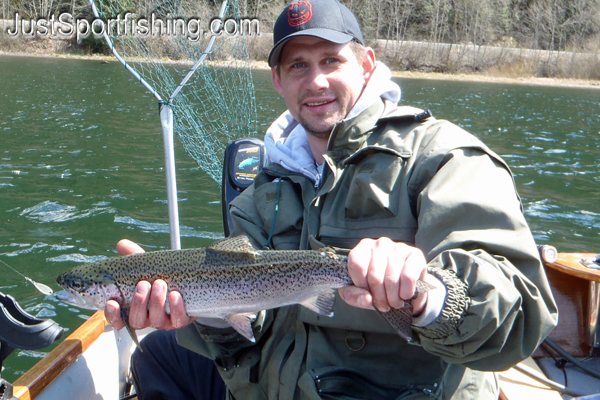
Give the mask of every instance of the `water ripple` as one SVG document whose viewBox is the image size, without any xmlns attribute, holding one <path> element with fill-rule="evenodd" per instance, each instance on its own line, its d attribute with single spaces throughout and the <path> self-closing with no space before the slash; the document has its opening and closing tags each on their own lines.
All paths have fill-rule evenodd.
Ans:
<svg viewBox="0 0 600 400">
<path fill-rule="evenodd" d="M 40 249 L 46 248 L 49 246 L 47 243 L 39 242 L 32 245 L 30 244 L 14 244 L 10 245 L 13 247 L 16 246 L 22 248 L 19 250 L 13 251 L 9 253 L 2 254 L 9 257 L 13 257 L 21 255 L 35 252 Z"/>
<path fill-rule="evenodd" d="M 53 262 L 74 262 L 82 264 L 100 261 L 108 259 L 108 257 L 100 255 L 94 256 L 88 256 L 78 253 L 72 254 L 64 254 L 54 257 L 50 257 L 46 259 L 46 261 Z"/>
<path fill-rule="evenodd" d="M 125 217 L 115 216 L 114 222 L 135 226 L 140 228 L 142 232 L 166 233 L 166 234 L 170 233 L 169 223 L 154 223 L 143 221 L 129 217 Z M 196 229 L 184 226 L 180 226 L 180 237 L 191 237 L 216 240 L 225 238 L 222 233 L 194 230 Z"/>
<path fill-rule="evenodd" d="M 23 350 L 18 352 L 17 356 L 20 357 L 37 358 L 41 359 L 45 357 L 49 353 L 47 352 L 39 351 L 27 350 Z"/>
<path fill-rule="evenodd" d="M 78 211 L 77 207 L 74 206 L 64 205 L 54 201 L 45 201 L 27 209 L 21 211 L 20 216 L 24 216 L 29 219 L 39 223 L 62 222 L 90 217 L 94 215 L 106 213 L 114 213 L 117 211 L 112 208 L 103 206 L 101 207 L 95 207 L 88 210 Z"/>
<path fill-rule="evenodd" d="M 548 199 L 544 199 L 544 200 L 533 202 L 525 206 L 525 215 L 536 218 L 555 221 L 560 220 L 568 221 L 569 223 L 583 227 L 600 227 L 600 214 L 594 212 L 581 209 L 575 210 L 570 210 L 565 206 L 559 206 L 551 203 Z"/>
<path fill-rule="evenodd" d="M 560 154 L 567 153 L 567 150 L 563 149 L 551 149 L 547 150 L 543 153 L 550 154 Z"/>
</svg>

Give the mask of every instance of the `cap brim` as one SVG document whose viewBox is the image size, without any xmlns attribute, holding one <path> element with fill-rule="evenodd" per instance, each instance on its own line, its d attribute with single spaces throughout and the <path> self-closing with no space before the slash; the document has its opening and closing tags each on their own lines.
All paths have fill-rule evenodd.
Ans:
<svg viewBox="0 0 600 400">
<path fill-rule="evenodd" d="M 353 36 L 334 30 L 323 28 L 314 28 L 299 31 L 285 37 L 275 44 L 268 57 L 268 64 L 270 67 L 274 67 L 279 63 L 281 52 L 285 44 L 292 38 L 302 36 L 308 36 L 317 37 L 331 42 L 340 44 L 347 43 L 354 39 Z"/>
</svg>

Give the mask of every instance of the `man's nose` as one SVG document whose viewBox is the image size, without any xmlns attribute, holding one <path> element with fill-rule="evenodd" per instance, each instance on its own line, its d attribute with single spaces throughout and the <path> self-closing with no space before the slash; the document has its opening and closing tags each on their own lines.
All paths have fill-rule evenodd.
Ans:
<svg viewBox="0 0 600 400">
<path fill-rule="evenodd" d="M 311 89 L 316 90 L 321 90 L 329 88 L 329 83 L 326 75 L 321 69 L 317 67 L 312 67 L 309 76 L 309 82 Z"/>
</svg>

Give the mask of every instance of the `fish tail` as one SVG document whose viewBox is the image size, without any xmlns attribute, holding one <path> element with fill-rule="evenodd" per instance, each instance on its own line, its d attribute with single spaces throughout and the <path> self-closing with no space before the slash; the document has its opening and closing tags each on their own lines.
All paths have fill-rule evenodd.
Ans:
<svg viewBox="0 0 600 400">
<path fill-rule="evenodd" d="M 405 307 L 398 309 L 392 309 L 388 312 L 384 312 L 378 311 L 378 312 L 399 336 L 408 341 L 412 341 L 412 306 L 409 302 L 405 302 Z"/>
<path fill-rule="evenodd" d="M 417 280 L 416 284 L 415 297 L 419 294 L 422 294 L 428 292 L 428 291 L 436 288 L 435 286 L 431 284 L 421 280 Z"/>
<path fill-rule="evenodd" d="M 413 308 L 410 301 L 405 301 L 403 308 L 397 309 L 392 309 L 386 312 L 378 312 L 399 336 L 408 341 L 412 341 L 412 320 Z M 421 294 L 428 292 L 430 290 L 435 289 L 435 286 L 423 281 L 419 280 L 417 282 L 414 298 Z"/>
</svg>

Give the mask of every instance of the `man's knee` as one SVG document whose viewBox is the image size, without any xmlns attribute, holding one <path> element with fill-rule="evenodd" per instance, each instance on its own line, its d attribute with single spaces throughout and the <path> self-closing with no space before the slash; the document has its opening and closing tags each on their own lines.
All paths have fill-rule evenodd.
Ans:
<svg viewBox="0 0 600 400">
<path fill-rule="evenodd" d="M 224 399 L 226 390 L 225 386 L 212 360 L 191 351 L 179 345 L 176 340 L 175 331 L 159 331 L 148 334 L 140 343 L 140 347 L 134 351 L 132 358 L 132 372 L 136 388 L 140 399 L 179 398 L 205 400 Z"/>
</svg>

